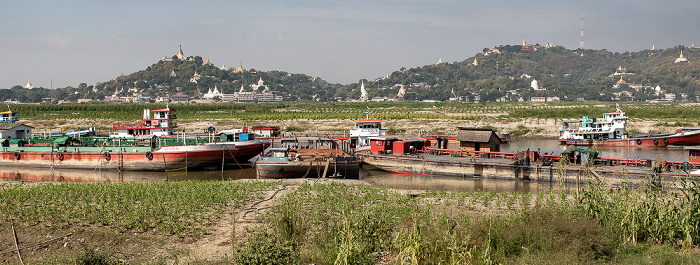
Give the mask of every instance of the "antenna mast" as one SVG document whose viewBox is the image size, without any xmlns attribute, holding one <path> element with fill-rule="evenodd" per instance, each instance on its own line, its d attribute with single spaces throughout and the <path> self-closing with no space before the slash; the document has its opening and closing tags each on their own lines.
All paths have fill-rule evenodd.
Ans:
<svg viewBox="0 0 700 265">
<path fill-rule="evenodd" d="M 580 49 L 584 50 L 584 30 L 583 25 L 584 21 L 584 17 L 582 14 L 581 23 L 581 34 L 580 45 Z"/>
</svg>

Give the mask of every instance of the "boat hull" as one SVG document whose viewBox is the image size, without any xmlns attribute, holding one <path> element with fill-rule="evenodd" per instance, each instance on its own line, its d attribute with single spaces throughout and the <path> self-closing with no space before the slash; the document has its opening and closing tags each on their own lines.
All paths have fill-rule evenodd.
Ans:
<svg viewBox="0 0 700 265">
<path fill-rule="evenodd" d="M 312 160 L 310 161 L 256 161 L 256 171 L 258 179 L 296 178 L 327 177 L 336 176 L 346 178 L 351 178 L 355 179 L 359 177 L 360 161 L 354 160 L 329 162 L 326 170 L 327 161 L 320 161 Z M 327 173 L 323 177 L 323 171 Z"/>
<path fill-rule="evenodd" d="M 219 149 L 236 150 L 235 155 L 230 155 L 226 157 L 226 163 L 247 163 L 249 160 L 262 153 L 269 144 L 257 139 L 256 140 L 242 141 L 221 142 L 213 143 L 208 143 L 204 145 L 216 146 Z"/>
<path fill-rule="evenodd" d="M 589 167 L 578 165 L 569 165 L 564 171 L 560 171 L 555 163 L 546 164 L 541 161 L 532 161 L 524 164 L 510 158 L 453 157 L 448 155 L 431 155 L 427 154 L 417 155 L 382 155 L 363 152 L 356 154 L 362 162 L 386 171 L 397 173 L 436 176 L 466 177 L 492 179 L 525 180 L 544 182 L 557 182 L 584 183 L 588 181 L 605 179 L 614 182 L 628 182 L 632 184 L 640 184 L 651 175 L 650 169 L 646 167 L 632 167 L 621 165 L 605 165 Z M 675 172 L 668 172 L 658 173 L 662 176 L 686 177 L 687 173 L 682 171 Z M 596 175 L 594 179 L 580 176 L 590 174 Z"/>
<path fill-rule="evenodd" d="M 222 150 L 195 150 L 193 151 L 166 151 L 144 152 L 36 152 L 29 151 L 17 152 L 0 152 L 0 166 L 17 167 L 46 168 L 82 169 L 101 170 L 155 171 L 161 171 L 183 169 L 187 168 L 194 169 L 200 169 L 210 166 L 214 166 L 221 163 L 223 154 Z"/>
<path fill-rule="evenodd" d="M 599 145 L 600 146 L 654 146 L 663 147 L 671 145 L 700 145 L 700 132 L 696 131 L 691 132 L 665 135 L 653 135 L 645 137 L 636 137 L 625 139 L 594 140 L 590 139 L 584 139 L 566 140 L 566 144 L 570 145 L 583 146 Z"/>
</svg>

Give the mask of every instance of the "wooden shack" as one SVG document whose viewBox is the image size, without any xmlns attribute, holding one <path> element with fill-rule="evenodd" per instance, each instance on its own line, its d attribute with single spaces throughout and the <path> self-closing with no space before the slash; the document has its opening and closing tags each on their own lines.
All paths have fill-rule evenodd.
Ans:
<svg viewBox="0 0 700 265">
<path fill-rule="evenodd" d="M 688 146 L 684 148 L 689 151 L 689 153 L 688 162 L 691 163 L 696 164 L 700 164 L 700 147 L 698 146 Z"/>
<path fill-rule="evenodd" d="M 458 127 L 458 133 L 455 140 L 459 142 L 460 150 L 467 151 L 483 151 L 500 152 L 500 145 L 502 144 L 502 140 L 498 136 L 492 129 L 484 128 L 480 128 Z"/>
</svg>

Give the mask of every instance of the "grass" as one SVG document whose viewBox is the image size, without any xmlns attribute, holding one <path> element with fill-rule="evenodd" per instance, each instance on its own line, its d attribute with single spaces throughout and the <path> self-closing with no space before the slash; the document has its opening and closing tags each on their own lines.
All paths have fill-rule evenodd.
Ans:
<svg viewBox="0 0 700 265">
<path fill-rule="evenodd" d="M 675 257 L 678 247 L 673 240 L 659 241 L 655 240 L 630 242 L 627 238 L 629 234 L 589 211 L 590 204 L 598 203 L 591 200 L 589 204 L 580 204 L 554 193 L 522 194 L 516 192 L 502 195 L 479 191 L 449 192 L 429 191 L 415 197 L 379 188 L 338 184 L 304 184 L 296 191 L 289 194 L 261 220 L 266 227 L 244 242 L 235 254 L 234 260 L 242 261 L 263 253 L 275 253 L 275 257 L 267 256 L 270 264 L 290 262 L 300 264 L 376 264 L 379 260 L 395 264 L 515 264 L 614 263 L 623 264 L 641 260 L 640 256 L 653 255 L 652 263 L 674 260 L 680 263 L 692 263 L 700 261 L 698 254 Z M 486 209 L 500 208 L 500 211 L 485 215 L 472 211 L 477 208 Z M 682 222 L 667 218 L 666 222 Z M 500 201 L 504 204 L 503 208 L 497 207 Z M 284 251 L 271 251 L 277 247 Z M 260 242 L 267 242 L 262 248 Z M 584 196 L 584 201 L 591 199 Z M 687 247 L 698 245 L 693 243 Z"/>
<path fill-rule="evenodd" d="M 155 182 L 146 184 L 137 182 L 123 183 L 80 183 L 40 184 L 29 187 L 18 185 L 4 185 L 6 192 L 0 192 L 0 203 L 2 207 L 2 220 L 8 221 L 15 218 L 17 225 L 27 227 L 37 225 L 64 227 L 79 225 L 91 225 L 108 226 L 118 231 L 151 232 L 180 235 L 185 234 L 201 235 L 206 232 L 206 225 L 219 219 L 227 207 L 239 205 L 260 196 L 260 192 L 271 188 L 274 184 L 259 182 L 188 181 L 187 181 L 179 182 Z M 8 226 L 9 222 L 3 222 L 0 227 Z"/>
<path fill-rule="evenodd" d="M 275 200 L 273 206 L 261 212 L 256 225 L 247 230 L 245 238 L 233 240 L 231 257 L 211 262 L 243 264 L 435 264 L 636 264 L 641 263 L 664 264 L 691 264 L 700 262 L 698 253 L 700 218 L 698 198 L 700 189 L 695 182 L 683 182 L 684 188 L 679 190 L 647 189 L 621 189 L 613 192 L 591 184 L 583 189 L 581 204 L 563 190 L 546 193 L 488 192 L 471 190 L 452 192 L 427 190 L 416 194 L 365 185 L 303 182 Z M 108 227 L 118 233 L 130 232 L 200 236 L 205 233 L 207 227 L 220 222 L 223 211 L 261 199 L 260 192 L 278 187 L 278 183 L 185 181 L 160 183 L 90 183 L 40 184 L 28 187 L 4 185 L 6 192 L 0 192 L 4 221 L 15 218 L 17 224 L 25 228 L 36 226 L 93 225 Z M 96 250 L 100 246 L 92 246 L 73 256 L 45 260 L 44 264 L 80 264 L 82 259 L 108 263 L 116 261 L 114 253 Z M 182 230 L 169 230 L 169 222 L 181 223 Z M 9 222 L 3 222 L 0 227 L 7 228 Z M 171 209 L 160 210 L 162 204 Z"/>
</svg>

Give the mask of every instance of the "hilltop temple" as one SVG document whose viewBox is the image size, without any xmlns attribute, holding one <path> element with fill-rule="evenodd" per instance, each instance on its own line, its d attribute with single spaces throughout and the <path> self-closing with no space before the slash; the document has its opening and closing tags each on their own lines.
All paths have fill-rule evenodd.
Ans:
<svg viewBox="0 0 700 265">
<path fill-rule="evenodd" d="M 175 57 L 176 59 L 184 61 L 194 61 L 194 57 L 185 57 L 180 44 L 179 49 L 179 50 L 176 56 Z M 173 61 L 173 58 L 164 57 L 163 56 L 162 61 Z"/>
<path fill-rule="evenodd" d="M 360 101 L 368 101 L 368 94 L 367 90 L 366 90 L 364 85 L 364 81 L 362 79 L 360 90 L 361 92 Z"/>
<path fill-rule="evenodd" d="M 240 67 L 232 71 L 235 73 L 241 73 L 245 72 L 245 70 L 242 66 L 242 63 L 240 63 L 239 66 Z"/>
<path fill-rule="evenodd" d="M 683 56 L 683 52 L 681 49 L 680 56 L 673 62 L 676 63 L 683 62 L 687 62 L 688 60 Z"/>
</svg>

